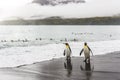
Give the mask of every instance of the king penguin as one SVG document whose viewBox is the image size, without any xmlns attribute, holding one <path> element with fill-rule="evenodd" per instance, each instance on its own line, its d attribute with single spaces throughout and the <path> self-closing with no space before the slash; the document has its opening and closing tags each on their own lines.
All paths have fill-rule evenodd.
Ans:
<svg viewBox="0 0 120 80">
<path fill-rule="evenodd" d="M 81 50 L 80 55 L 80 57 L 83 51 L 84 53 L 85 58 L 84 62 L 90 62 L 90 51 L 92 54 L 93 55 L 92 51 L 89 47 L 85 41 L 84 45 L 84 48 Z"/>
<path fill-rule="evenodd" d="M 66 56 L 66 60 L 70 60 L 71 58 L 71 54 L 72 52 L 70 47 L 68 43 L 65 43 L 66 47 L 64 51 L 63 55 Z"/>
</svg>

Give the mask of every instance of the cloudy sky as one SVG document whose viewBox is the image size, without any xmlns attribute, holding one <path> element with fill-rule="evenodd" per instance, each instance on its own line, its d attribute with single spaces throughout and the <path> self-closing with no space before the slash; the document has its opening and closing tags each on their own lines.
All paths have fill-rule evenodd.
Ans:
<svg viewBox="0 0 120 80">
<path fill-rule="evenodd" d="M 43 18 L 53 16 L 59 16 L 67 18 L 82 18 L 89 17 L 106 16 L 110 16 L 118 14 L 120 14 L 120 0 L 86 0 L 86 3 L 74 4 L 70 3 L 72 4 L 63 5 L 51 6 L 41 6 L 37 4 L 31 4 L 32 0 L 0 0 L 0 20 L 1 20 L 12 17 L 13 19 L 13 17 L 28 18 L 32 16 L 34 16 L 34 18 L 38 18 L 36 17 Z"/>
<path fill-rule="evenodd" d="M 31 3 L 32 0 L 0 0 L 0 19 L 5 18 L 3 17 L 16 16 L 14 15 L 16 11 L 17 10 L 21 8 L 21 7 L 26 5 L 30 3 Z"/>
</svg>

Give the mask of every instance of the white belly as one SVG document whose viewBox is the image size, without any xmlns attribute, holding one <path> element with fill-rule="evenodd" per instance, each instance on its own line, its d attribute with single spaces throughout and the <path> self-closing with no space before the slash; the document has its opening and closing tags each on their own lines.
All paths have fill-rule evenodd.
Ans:
<svg viewBox="0 0 120 80">
<path fill-rule="evenodd" d="M 65 52 L 66 56 L 70 56 L 71 54 L 70 50 L 68 49 L 66 49 Z"/>
<path fill-rule="evenodd" d="M 90 52 L 88 48 L 84 48 L 84 54 L 85 58 L 91 57 L 90 56 Z"/>
</svg>

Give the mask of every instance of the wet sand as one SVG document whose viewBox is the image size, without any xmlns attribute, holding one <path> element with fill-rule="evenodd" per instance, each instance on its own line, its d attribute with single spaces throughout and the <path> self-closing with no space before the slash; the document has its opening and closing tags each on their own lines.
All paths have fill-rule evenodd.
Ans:
<svg viewBox="0 0 120 80">
<path fill-rule="evenodd" d="M 54 60 L 40 62 L 29 65 L 20 66 L 13 68 L 0 68 L 0 80 L 120 80 L 120 52 L 116 52 L 109 54 L 105 55 L 95 56 L 91 58 L 91 63 L 89 64 L 87 64 L 83 62 L 84 58 L 78 57 L 72 57 L 72 61 L 68 63 L 66 62 L 65 58 L 53 59 Z"/>
</svg>

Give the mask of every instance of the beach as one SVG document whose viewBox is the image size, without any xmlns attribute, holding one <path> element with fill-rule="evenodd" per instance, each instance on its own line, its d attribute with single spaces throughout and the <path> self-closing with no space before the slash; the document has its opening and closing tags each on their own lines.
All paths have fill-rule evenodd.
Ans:
<svg viewBox="0 0 120 80">
<path fill-rule="evenodd" d="M 0 68 L 0 80 L 119 80 L 120 78 L 120 68 L 119 70 L 120 64 L 119 65 L 120 59 L 120 52 L 114 52 L 104 55 L 100 55 L 92 57 L 91 58 L 91 62 L 90 64 L 86 64 L 83 62 L 84 58 L 82 57 L 72 57 L 71 59 L 71 63 L 67 63 L 65 59 L 65 58 L 54 59 L 41 62 L 38 62 L 33 64 L 27 65 L 23 65 L 15 67 Z"/>
<path fill-rule="evenodd" d="M 0 39 L 1 40 L 0 45 L 0 80 L 53 80 L 119 80 L 120 71 L 119 67 L 120 67 L 119 61 L 120 63 L 120 39 L 120 30 L 119 26 L 67 26 L 0 26 L 1 27 L 0 34 L 1 34 Z M 82 49 L 84 45 L 84 42 L 87 42 L 92 51 L 93 51 L 94 57 L 91 57 L 91 62 L 90 64 L 86 64 L 82 61 L 84 60 L 84 55 L 79 56 L 79 54 Z M 71 63 L 67 63 L 65 59 L 65 56 L 63 56 L 63 52 L 65 48 L 64 42 L 68 42 L 71 48 L 72 52 L 72 54 Z"/>
</svg>

